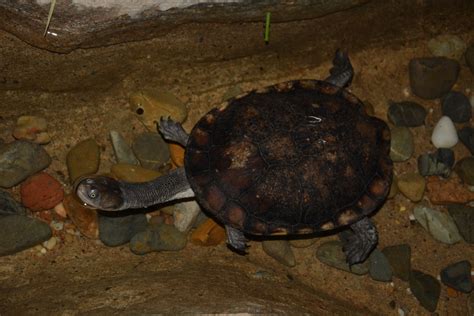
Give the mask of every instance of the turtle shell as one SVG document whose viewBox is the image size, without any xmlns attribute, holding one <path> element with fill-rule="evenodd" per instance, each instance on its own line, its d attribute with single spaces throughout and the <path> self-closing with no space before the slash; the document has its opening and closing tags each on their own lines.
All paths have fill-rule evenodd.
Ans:
<svg viewBox="0 0 474 316">
<path fill-rule="evenodd" d="M 349 92 L 323 81 L 311 80 L 287 82 L 272 86 L 261 91 L 254 91 L 240 98 L 231 100 L 222 109 L 213 109 L 198 121 L 191 133 L 185 152 L 185 166 L 187 177 L 199 203 L 223 224 L 230 225 L 247 233 L 264 235 L 277 234 L 296 234 L 327 230 L 353 223 L 377 209 L 383 202 L 389 190 L 392 177 L 392 162 L 389 157 L 390 145 L 390 131 L 384 121 L 366 114 L 362 102 Z"/>
</svg>

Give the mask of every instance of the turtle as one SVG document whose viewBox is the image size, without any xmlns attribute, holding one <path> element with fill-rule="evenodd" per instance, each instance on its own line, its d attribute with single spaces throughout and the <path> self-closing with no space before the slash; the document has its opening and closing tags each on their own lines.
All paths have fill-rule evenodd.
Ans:
<svg viewBox="0 0 474 316">
<path fill-rule="evenodd" d="M 386 122 L 367 114 L 363 103 L 347 90 L 354 72 L 347 53 L 337 50 L 329 76 L 325 80 L 305 79 L 282 82 L 229 100 L 221 108 L 214 108 L 198 120 L 189 135 L 180 124 L 168 118 L 161 117 L 157 128 L 166 140 L 185 146 L 184 167 L 175 169 L 165 175 L 144 183 L 128 183 L 108 177 L 95 175 L 80 179 L 73 190 L 87 207 L 108 211 L 116 211 L 145 207 L 170 201 L 194 197 L 204 210 L 225 227 L 229 246 L 239 252 L 246 253 L 247 237 L 258 236 L 316 234 L 327 231 L 344 232 L 348 227 L 349 237 L 342 238 L 347 262 L 351 265 L 364 261 L 378 243 L 378 233 L 369 216 L 383 205 L 392 182 L 393 164 L 390 158 L 390 132 Z"/>
</svg>

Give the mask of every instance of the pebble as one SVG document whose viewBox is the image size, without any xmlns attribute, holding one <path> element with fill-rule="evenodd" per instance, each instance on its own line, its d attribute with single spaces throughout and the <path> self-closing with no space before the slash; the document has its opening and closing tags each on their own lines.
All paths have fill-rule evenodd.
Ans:
<svg viewBox="0 0 474 316">
<path fill-rule="evenodd" d="M 44 248 L 48 249 L 46 250 L 50 250 L 54 249 L 58 242 L 58 238 L 53 236 L 42 244 Z"/>
<path fill-rule="evenodd" d="M 183 123 L 187 116 L 187 110 L 185 104 L 182 102 L 175 96 L 171 93 L 163 89 L 155 89 L 151 90 L 145 90 L 135 93 L 130 96 L 130 103 L 132 110 L 141 122 L 151 131 L 155 132 L 157 129 L 157 124 L 161 117 L 168 118 L 166 117 L 171 117 L 174 121 Z"/>
<path fill-rule="evenodd" d="M 400 244 L 386 247 L 381 251 L 385 256 L 389 262 L 395 277 L 399 278 L 404 281 L 408 281 L 410 276 L 411 266 L 411 247 L 407 244 Z"/>
<path fill-rule="evenodd" d="M 472 107 L 468 98 L 462 93 L 454 91 L 451 91 L 443 97 L 442 102 L 442 111 L 443 115 L 450 117 L 453 122 L 459 123 L 463 123 L 467 122 L 471 119 L 472 115 Z"/>
<path fill-rule="evenodd" d="M 262 247 L 265 253 L 282 264 L 293 268 L 296 264 L 294 254 L 288 240 L 284 239 L 276 239 L 274 240 L 263 240 Z"/>
<path fill-rule="evenodd" d="M 106 245 L 110 247 L 120 246 L 127 243 L 137 234 L 144 231 L 147 227 L 148 222 L 144 213 L 130 212 L 126 211 L 117 213 L 113 212 L 104 212 L 98 211 L 98 219 L 99 239 Z"/>
<path fill-rule="evenodd" d="M 459 138 L 469 151 L 470 151 L 471 155 L 474 155 L 474 128 L 470 127 L 463 127 L 458 133 Z"/>
<path fill-rule="evenodd" d="M 61 202 L 60 202 L 53 208 L 56 214 L 63 218 L 67 218 L 67 213 L 65 207 L 64 209 L 64 204 Z"/>
<path fill-rule="evenodd" d="M 448 206 L 448 211 L 454 220 L 459 231 L 464 240 L 469 243 L 474 244 L 474 208 L 469 206 L 457 205 L 453 204 Z"/>
<path fill-rule="evenodd" d="M 441 289 L 440 283 L 437 279 L 432 276 L 417 270 L 413 270 L 411 273 L 409 282 L 410 286 L 410 290 L 424 308 L 433 313 L 436 309 L 440 295 Z"/>
<path fill-rule="evenodd" d="M 112 144 L 117 163 L 121 163 L 133 165 L 139 165 L 139 161 L 136 157 L 131 148 L 127 143 L 121 134 L 117 131 L 112 130 L 110 133 L 110 137 Z"/>
<path fill-rule="evenodd" d="M 451 90 L 451 89 L 457 80 L 460 69 L 460 65 L 457 61 L 443 57 L 430 57 L 428 58 L 416 58 L 411 60 L 409 64 L 409 76 L 411 89 L 415 95 L 425 99 L 434 99 L 439 98 Z"/>
<path fill-rule="evenodd" d="M 454 146 L 458 143 L 458 137 L 457 132 L 452 120 L 447 116 L 442 116 L 434 128 L 432 135 L 431 140 L 433 144 L 436 148 L 450 148 Z"/>
<path fill-rule="evenodd" d="M 96 173 L 99 167 L 100 161 L 100 149 L 95 139 L 90 138 L 76 144 L 73 148 L 71 148 L 67 155 L 66 160 L 70 181 L 72 184 L 77 179 L 82 176 L 89 175 Z"/>
<path fill-rule="evenodd" d="M 289 242 L 292 247 L 297 248 L 307 248 L 313 245 L 318 239 L 319 238 L 315 238 L 307 237 L 305 235 L 305 237 L 290 239 Z"/>
<path fill-rule="evenodd" d="M 20 191 L 22 203 L 23 205 L 33 211 L 39 211 L 52 209 L 61 202 L 64 196 L 64 191 L 62 185 L 54 178 L 50 175 L 44 172 L 40 172 L 30 177 L 21 184 Z"/>
<path fill-rule="evenodd" d="M 98 220 L 97 211 L 95 210 L 84 207 L 82 203 L 78 201 L 77 197 L 73 194 L 69 194 L 64 197 L 63 203 L 66 210 L 68 216 L 79 231 L 85 236 L 91 239 L 97 239 L 99 235 L 98 226 Z"/>
<path fill-rule="evenodd" d="M 391 123 L 397 126 L 416 127 L 424 125 L 427 112 L 425 108 L 416 102 L 406 101 L 401 102 L 391 102 L 387 113 L 388 119 Z"/>
<path fill-rule="evenodd" d="M 343 245 L 341 241 L 333 240 L 322 243 L 318 248 L 316 252 L 316 258 L 323 263 L 332 267 L 358 275 L 363 275 L 369 273 L 369 260 L 358 264 L 355 264 L 350 267 L 346 261 L 346 256 L 343 250 Z"/>
<path fill-rule="evenodd" d="M 391 282 L 393 273 L 389 262 L 385 255 L 378 249 L 374 249 L 369 258 L 369 274 L 372 279 L 377 281 L 386 282 Z"/>
<path fill-rule="evenodd" d="M 449 214 L 438 211 L 422 205 L 417 205 L 414 209 L 414 215 L 416 219 L 421 225 L 424 229 L 428 231 L 435 239 L 446 244 L 454 244 L 462 240 L 462 239 L 452 217 Z"/>
<path fill-rule="evenodd" d="M 464 53 L 466 49 L 466 44 L 459 36 L 447 34 L 443 34 L 431 39 L 428 43 L 428 47 L 430 51 L 434 56 L 452 58 L 450 59 L 460 60 Z"/>
<path fill-rule="evenodd" d="M 0 187 L 7 188 L 13 187 L 21 182 L 29 176 L 48 167 L 51 162 L 51 158 L 45 150 L 40 145 L 25 141 L 15 141 L 7 144 L 0 144 Z"/>
<path fill-rule="evenodd" d="M 211 218 L 207 218 L 204 222 L 193 231 L 190 239 L 193 244 L 203 246 L 214 246 L 218 245 L 222 243 L 226 240 L 226 233 L 224 228 L 218 224 Z"/>
<path fill-rule="evenodd" d="M 187 242 L 187 235 L 177 230 L 173 225 L 161 224 L 149 225 L 146 230 L 135 235 L 131 240 L 129 245 L 132 252 L 136 254 L 141 255 L 151 252 L 162 251 L 178 251 L 184 248 Z"/>
<path fill-rule="evenodd" d="M 467 49 L 465 53 L 465 58 L 466 62 L 470 69 L 473 74 L 474 72 L 474 44 L 471 44 Z"/>
<path fill-rule="evenodd" d="M 391 130 L 391 142 L 390 155 L 391 159 L 395 162 L 400 162 L 408 160 L 412 155 L 414 151 L 414 143 L 413 136 L 410 130 L 406 127 L 393 127 Z"/>
<path fill-rule="evenodd" d="M 0 229 L 2 237 L 0 239 L 0 256 L 13 254 L 32 247 L 41 243 L 51 238 L 52 232 L 48 224 L 42 221 L 21 215 L 0 216 Z"/>
<path fill-rule="evenodd" d="M 163 139 L 158 133 L 154 132 L 147 132 L 139 135 L 134 139 L 132 146 L 133 151 L 143 167 L 149 169 L 160 170 L 166 162 L 170 159 L 170 155 L 168 147 L 166 143 Z"/>
<path fill-rule="evenodd" d="M 113 175 L 119 179 L 128 182 L 134 183 L 138 183 L 145 182 L 153 180 L 162 175 L 163 174 L 155 170 L 147 169 L 140 166 L 128 164 L 120 163 L 112 166 L 110 171 L 112 175 Z"/>
<path fill-rule="evenodd" d="M 442 283 L 458 291 L 465 293 L 470 293 L 473 289 L 473 283 L 471 277 L 471 269 L 472 267 L 470 261 L 464 260 L 452 264 L 441 270 L 440 274 Z"/>
<path fill-rule="evenodd" d="M 399 175 L 397 181 L 398 188 L 401 193 L 410 200 L 414 202 L 417 202 L 421 200 L 424 194 L 426 183 L 424 177 L 415 172 L 410 172 Z"/>
<path fill-rule="evenodd" d="M 26 209 L 18 202 L 13 198 L 9 192 L 4 190 L 0 189 L 0 216 L 3 215 L 26 215 Z"/>
<path fill-rule="evenodd" d="M 17 121 L 16 125 L 12 134 L 15 139 L 21 140 L 25 140 L 33 142 L 39 144 L 47 144 L 52 140 L 47 132 L 47 123 L 45 119 L 41 117 L 33 116 L 20 116 Z"/>
<path fill-rule="evenodd" d="M 173 215 L 174 219 L 174 224 L 177 229 L 182 232 L 188 232 L 192 227 L 197 217 L 201 211 L 199 204 L 196 201 L 192 200 L 190 201 L 186 201 L 175 204 L 174 209 Z"/>
<path fill-rule="evenodd" d="M 474 201 L 474 192 L 469 191 L 465 186 L 456 179 L 452 178 L 445 179 L 441 179 L 435 176 L 427 177 L 427 182 L 426 189 L 428 198 L 432 204 L 465 204 Z"/>
<path fill-rule="evenodd" d="M 64 229 L 64 222 L 63 222 L 52 220 L 49 225 L 50 225 L 51 228 L 56 231 L 60 231 Z"/>
<path fill-rule="evenodd" d="M 470 186 L 474 186 L 474 156 L 469 156 L 471 157 L 466 157 L 458 161 L 455 167 L 456 172 L 462 180 L 465 183 Z"/>
<path fill-rule="evenodd" d="M 454 163 L 454 153 L 451 149 L 445 148 L 439 148 L 435 153 L 431 153 L 420 155 L 417 160 L 418 164 L 418 171 L 420 175 L 425 176 L 430 176 L 435 175 L 442 176 L 446 178 L 451 174 L 452 167 Z"/>
<path fill-rule="evenodd" d="M 170 154 L 171 159 L 174 166 L 179 167 L 183 167 L 184 165 L 184 160 L 185 150 L 181 145 L 174 143 L 169 142 L 171 143 L 168 143 Z"/>
</svg>

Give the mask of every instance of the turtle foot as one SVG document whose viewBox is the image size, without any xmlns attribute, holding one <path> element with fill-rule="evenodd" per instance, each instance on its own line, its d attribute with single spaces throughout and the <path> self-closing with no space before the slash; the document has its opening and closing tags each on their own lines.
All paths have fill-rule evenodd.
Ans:
<svg viewBox="0 0 474 316">
<path fill-rule="evenodd" d="M 246 245 L 247 240 L 244 235 L 241 231 L 228 225 L 225 226 L 227 237 L 227 244 L 238 253 L 241 254 L 246 254 L 247 244 Z"/>
<path fill-rule="evenodd" d="M 180 123 L 174 121 L 169 117 L 167 118 L 161 117 L 158 127 L 158 131 L 162 134 L 165 139 L 171 141 L 178 143 L 185 147 L 187 143 L 189 135 L 185 131 Z"/>
<path fill-rule="evenodd" d="M 341 88 L 348 86 L 351 82 L 354 74 L 353 68 L 349 59 L 348 54 L 339 49 L 338 49 L 333 60 L 333 66 L 330 70 L 330 76 L 324 80 Z"/>
<path fill-rule="evenodd" d="M 349 265 L 351 265 L 365 261 L 371 252 L 377 244 L 378 240 L 377 230 L 371 221 L 366 217 L 355 223 L 350 226 L 353 233 L 349 234 L 343 234 L 341 237 L 344 243 L 343 250 L 346 255 L 346 259 Z"/>
</svg>

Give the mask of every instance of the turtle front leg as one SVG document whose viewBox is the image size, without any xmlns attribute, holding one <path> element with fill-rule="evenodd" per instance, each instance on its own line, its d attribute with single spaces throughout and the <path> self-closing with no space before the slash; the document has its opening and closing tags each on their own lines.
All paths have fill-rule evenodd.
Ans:
<svg viewBox="0 0 474 316">
<path fill-rule="evenodd" d="M 339 49 L 338 49 L 333 60 L 333 66 L 330 70 L 330 76 L 324 80 L 339 87 L 343 88 L 347 86 L 351 83 L 354 73 L 353 68 L 349 59 L 348 54 Z"/>
<path fill-rule="evenodd" d="M 181 144 L 185 148 L 189 137 L 189 136 L 183 128 L 181 124 L 172 120 L 171 118 L 167 118 L 161 117 L 159 124 L 157 127 L 158 130 L 163 136 L 166 140 L 172 141 Z"/>
<path fill-rule="evenodd" d="M 344 243 L 343 249 L 347 257 L 347 261 L 349 265 L 351 265 L 365 261 L 370 253 L 374 249 L 377 244 L 378 240 L 378 236 L 376 228 L 368 217 L 365 217 L 357 222 L 353 223 L 350 227 L 353 232 L 351 235 L 346 238 L 342 238 Z"/>
<path fill-rule="evenodd" d="M 246 244 L 247 240 L 242 231 L 239 230 L 229 225 L 225 226 L 227 238 L 227 244 L 239 253 L 241 254 L 245 254 L 247 246 Z"/>
</svg>

